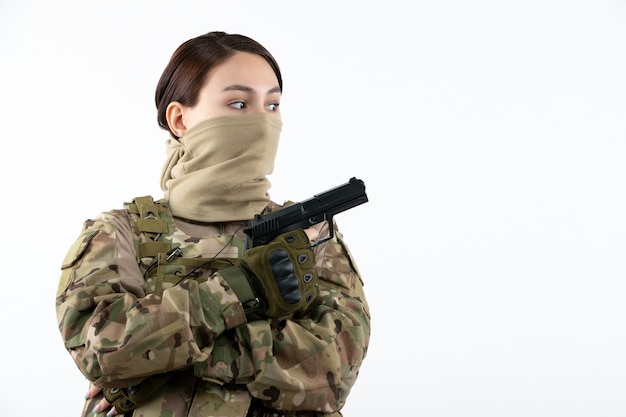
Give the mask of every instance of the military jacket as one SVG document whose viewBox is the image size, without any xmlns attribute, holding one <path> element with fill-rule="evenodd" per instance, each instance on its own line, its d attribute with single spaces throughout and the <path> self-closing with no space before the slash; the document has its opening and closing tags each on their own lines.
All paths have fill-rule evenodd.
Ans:
<svg viewBox="0 0 626 417">
<path fill-rule="evenodd" d="M 334 238 L 315 247 L 316 267 L 319 277 L 319 295 L 306 314 L 247 322 L 241 303 L 216 271 L 235 263 L 245 250 L 244 222 L 219 223 L 198 225 L 172 218 L 164 200 L 155 205 L 158 210 L 143 210 L 134 200 L 123 209 L 109 211 L 85 222 L 81 233 L 64 260 L 56 300 L 58 326 L 66 348 L 85 377 L 100 387 L 109 388 L 137 385 L 156 374 L 167 374 L 167 382 L 133 412 L 133 416 L 227 416 L 339 416 L 367 351 L 370 333 L 370 316 L 360 274 L 340 232 L 336 229 Z M 87 415 L 101 398 L 86 401 L 82 415 Z M 320 224 L 320 236 L 328 236 L 328 224 Z M 267 209 L 280 209 L 274 202 Z"/>
</svg>

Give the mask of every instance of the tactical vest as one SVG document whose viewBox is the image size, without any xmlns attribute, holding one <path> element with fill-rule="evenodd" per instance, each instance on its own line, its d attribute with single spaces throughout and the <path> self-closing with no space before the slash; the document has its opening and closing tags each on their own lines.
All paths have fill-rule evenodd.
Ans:
<svg viewBox="0 0 626 417">
<path fill-rule="evenodd" d="M 154 201 L 150 196 L 136 197 L 132 202 L 124 204 L 131 225 L 134 229 L 134 241 L 140 268 L 144 273 L 147 293 L 162 293 L 164 289 L 173 286 L 187 278 L 193 278 L 201 281 L 213 272 L 233 265 L 245 248 L 245 241 L 234 235 L 223 234 L 221 242 L 216 236 L 220 249 L 210 257 L 199 256 L 208 249 L 197 241 L 192 241 L 177 228 L 170 210 L 165 200 Z M 164 399 L 170 397 L 179 400 L 188 398 L 191 403 L 184 415 L 216 415 L 212 409 L 219 410 L 219 415 L 226 417 L 286 417 L 292 414 L 266 408 L 260 400 L 253 400 L 245 387 L 223 386 L 212 381 L 206 381 L 193 376 L 193 371 L 185 371 L 173 374 L 173 379 L 161 389 L 157 395 L 134 411 L 131 415 L 162 415 Z M 97 403 L 94 402 L 84 409 L 89 410 Z M 187 238 L 177 239 L 176 233 Z M 312 416 L 318 413 L 303 413 Z"/>
<path fill-rule="evenodd" d="M 134 229 L 134 240 L 140 268 L 144 273 L 147 293 L 162 293 L 164 289 L 174 286 L 184 279 L 193 278 L 199 281 L 206 280 L 206 272 L 219 270 L 233 265 L 238 256 L 243 253 L 245 242 L 238 237 L 225 235 L 220 243 L 221 249 L 210 258 L 202 257 L 202 249 L 198 246 L 198 242 L 188 239 L 176 240 L 175 232 L 179 232 L 180 236 L 184 236 L 175 225 L 172 214 L 165 200 L 154 201 L 150 196 L 136 197 L 132 202 L 124 204 L 131 224 Z"/>
</svg>

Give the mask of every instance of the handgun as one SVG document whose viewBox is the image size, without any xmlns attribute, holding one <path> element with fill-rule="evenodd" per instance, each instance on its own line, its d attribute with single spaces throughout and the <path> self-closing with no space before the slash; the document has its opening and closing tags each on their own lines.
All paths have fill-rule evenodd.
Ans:
<svg viewBox="0 0 626 417">
<path fill-rule="evenodd" d="M 311 198 L 304 201 L 287 205 L 279 210 L 263 215 L 257 214 L 252 220 L 248 221 L 244 230 L 251 240 L 251 248 L 266 244 L 282 233 L 297 229 L 305 229 L 324 221 L 328 221 L 330 233 L 328 237 L 315 241 L 313 247 L 334 237 L 334 228 L 332 224 L 333 217 L 337 214 L 364 203 L 368 201 L 364 182 L 353 176 L 348 182 L 336 187 L 315 195 Z"/>
</svg>

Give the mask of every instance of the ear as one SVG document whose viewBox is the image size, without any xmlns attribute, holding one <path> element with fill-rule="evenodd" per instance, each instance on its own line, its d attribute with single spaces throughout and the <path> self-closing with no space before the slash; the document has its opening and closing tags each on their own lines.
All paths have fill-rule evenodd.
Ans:
<svg viewBox="0 0 626 417">
<path fill-rule="evenodd" d="M 178 102 L 172 102 L 167 106 L 166 113 L 166 119 L 171 132 L 175 134 L 179 139 L 188 130 L 184 123 L 184 113 L 185 109 L 183 105 Z"/>
</svg>

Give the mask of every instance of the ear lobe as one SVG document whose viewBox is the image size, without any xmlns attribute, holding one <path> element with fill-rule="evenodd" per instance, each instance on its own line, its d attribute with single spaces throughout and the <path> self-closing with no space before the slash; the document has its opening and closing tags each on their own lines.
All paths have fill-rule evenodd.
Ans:
<svg viewBox="0 0 626 417">
<path fill-rule="evenodd" d="M 184 123 L 183 116 L 184 111 L 184 107 L 181 103 L 177 102 L 172 102 L 167 106 L 166 113 L 166 119 L 169 127 L 171 131 L 175 135 L 180 138 L 186 132 L 187 128 Z"/>
</svg>

